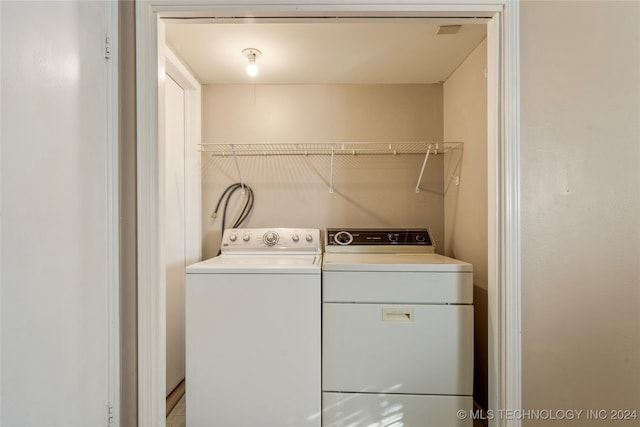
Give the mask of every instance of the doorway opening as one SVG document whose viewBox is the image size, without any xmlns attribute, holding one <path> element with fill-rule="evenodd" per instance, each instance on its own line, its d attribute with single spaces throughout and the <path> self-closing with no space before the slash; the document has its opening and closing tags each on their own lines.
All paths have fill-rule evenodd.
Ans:
<svg viewBox="0 0 640 427">
<path fill-rule="evenodd" d="M 506 118 L 517 113 L 517 90 L 514 99 L 509 98 L 513 77 L 508 67 L 513 58 L 506 42 L 508 16 L 517 15 L 512 8 L 507 12 L 507 6 L 474 6 L 474 10 L 457 10 L 444 11 L 426 3 L 416 10 L 399 10 L 387 5 L 365 11 L 353 6 L 352 10 L 332 11 L 330 5 L 320 11 L 300 6 L 288 8 L 281 6 L 277 13 L 266 5 L 250 9 L 254 19 L 308 20 L 330 15 L 353 19 L 356 13 L 367 19 L 394 18 L 441 18 L 449 16 L 479 16 L 487 20 L 488 118 L 487 122 L 488 138 L 488 220 L 487 229 L 488 240 L 487 297 L 489 348 L 489 408 L 518 407 L 519 397 L 519 278 L 518 217 L 512 208 L 517 205 L 517 134 L 517 122 L 507 122 Z M 164 3 L 162 7 L 153 7 L 146 3 L 138 6 L 138 28 L 142 29 L 138 38 L 138 100 L 138 136 L 139 216 L 146 220 L 139 224 L 139 361 L 139 422 L 143 425 L 163 425 L 164 421 L 165 359 L 164 337 L 165 331 L 165 296 L 162 254 L 164 244 L 161 230 L 163 210 L 154 190 L 163 191 L 164 171 L 160 161 L 163 157 L 161 143 L 163 136 L 159 128 L 158 107 L 163 108 L 158 80 L 141 81 L 141 76 L 158 76 L 165 40 L 162 19 L 173 17 L 203 19 L 208 16 L 238 20 L 238 16 L 247 16 L 248 10 L 229 10 L 214 3 L 198 10 L 180 10 L 179 3 L 171 6 Z M 509 277 L 515 278 L 515 292 L 505 287 Z"/>
</svg>

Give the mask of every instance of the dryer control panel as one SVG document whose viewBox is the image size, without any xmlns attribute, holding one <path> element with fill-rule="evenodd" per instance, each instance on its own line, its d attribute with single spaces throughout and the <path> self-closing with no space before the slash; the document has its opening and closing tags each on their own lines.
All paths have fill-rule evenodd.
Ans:
<svg viewBox="0 0 640 427">
<path fill-rule="evenodd" d="M 414 229 L 395 228 L 387 229 L 365 228 L 329 228 L 327 231 L 325 247 L 325 252 L 345 252 L 368 253 L 434 253 L 434 244 L 428 229 L 424 228 Z"/>
<path fill-rule="evenodd" d="M 238 229 L 226 229 L 223 234 L 221 245 L 221 252 L 226 253 L 232 252 L 243 253 L 267 253 L 271 252 L 275 253 L 279 252 L 294 253 L 321 253 L 320 229 L 277 228 L 240 228 Z"/>
</svg>

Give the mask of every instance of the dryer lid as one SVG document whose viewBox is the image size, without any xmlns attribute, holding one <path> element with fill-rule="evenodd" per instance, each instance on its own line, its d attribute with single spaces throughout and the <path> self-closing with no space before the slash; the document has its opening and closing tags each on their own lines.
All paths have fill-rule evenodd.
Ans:
<svg viewBox="0 0 640 427">
<path fill-rule="evenodd" d="M 325 253 L 323 260 L 323 269 L 326 271 L 405 271 L 428 272 L 473 272 L 472 264 L 437 254 L 406 254 L 402 253 L 394 254 L 366 254 L 344 253 Z"/>
</svg>

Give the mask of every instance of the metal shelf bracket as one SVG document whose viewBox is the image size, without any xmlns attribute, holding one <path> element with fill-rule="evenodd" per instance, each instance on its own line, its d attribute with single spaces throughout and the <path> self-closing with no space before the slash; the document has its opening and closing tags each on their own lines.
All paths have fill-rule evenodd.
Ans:
<svg viewBox="0 0 640 427">
<path fill-rule="evenodd" d="M 240 169 L 238 162 L 236 153 L 234 147 L 234 145 L 231 145 L 231 149 L 235 165 L 238 174 L 240 185 L 241 183 L 241 194 L 245 194 L 245 187 L 244 183 Z"/>
<path fill-rule="evenodd" d="M 333 194 L 334 192 L 333 183 L 334 169 L 335 149 L 334 145 L 331 145 L 331 151 L 330 172 L 330 178 L 329 193 Z"/>
<path fill-rule="evenodd" d="M 430 153 L 431 153 L 432 145 L 428 145 L 424 160 L 422 166 L 416 185 L 415 189 L 415 193 L 420 193 L 420 188 L 419 188 L 424 172 Z M 437 151 L 437 144 L 436 146 L 436 153 Z"/>
</svg>

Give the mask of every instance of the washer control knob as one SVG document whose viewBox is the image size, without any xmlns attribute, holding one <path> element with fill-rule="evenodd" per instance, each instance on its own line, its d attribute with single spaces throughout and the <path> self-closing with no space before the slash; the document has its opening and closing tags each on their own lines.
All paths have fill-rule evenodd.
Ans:
<svg viewBox="0 0 640 427">
<path fill-rule="evenodd" d="M 268 246 L 273 246 L 278 242 L 279 238 L 279 236 L 277 232 L 273 231 L 267 231 L 263 236 L 263 242 Z"/>
<path fill-rule="evenodd" d="M 340 231 L 334 235 L 334 241 L 339 245 L 348 245 L 353 241 L 353 237 L 352 234 L 347 231 Z"/>
<path fill-rule="evenodd" d="M 390 242 L 397 242 L 398 240 L 398 235 L 394 234 L 389 234 L 388 237 Z"/>
<path fill-rule="evenodd" d="M 305 238 L 307 242 L 311 242 L 313 241 L 313 237 L 312 234 L 306 234 Z"/>
<path fill-rule="evenodd" d="M 425 240 L 425 236 L 421 235 L 416 235 L 416 240 L 419 242 L 424 242 Z"/>
<path fill-rule="evenodd" d="M 233 234 L 232 233 L 229 237 L 229 239 L 231 242 L 235 242 L 237 239 L 237 235 Z"/>
<path fill-rule="evenodd" d="M 294 242 L 298 242 L 299 240 L 299 235 L 297 233 L 293 233 L 291 237 L 292 241 Z"/>
<path fill-rule="evenodd" d="M 250 235 L 248 234 L 244 234 L 243 237 L 243 241 L 248 242 L 250 239 Z"/>
</svg>

